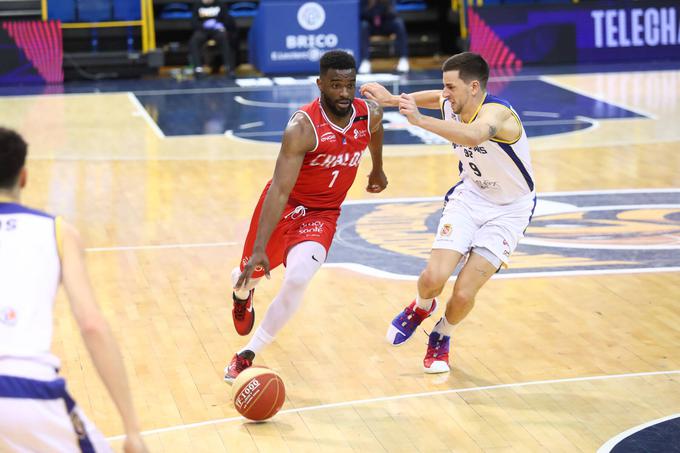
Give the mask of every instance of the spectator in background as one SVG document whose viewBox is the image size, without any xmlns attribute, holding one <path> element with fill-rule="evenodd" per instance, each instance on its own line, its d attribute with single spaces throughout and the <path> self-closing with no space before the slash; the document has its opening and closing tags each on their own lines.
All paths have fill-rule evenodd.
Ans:
<svg viewBox="0 0 680 453">
<path fill-rule="evenodd" d="M 199 75 L 203 73 L 202 50 L 203 45 L 211 39 L 215 41 L 220 51 L 227 76 L 231 74 L 234 68 L 235 59 L 233 50 L 237 47 L 237 30 L 235 20 L 229 15 L 226 4 L 219 0 L 198 0 L 193 7 L 192 24 L 194 31 L 189 41 L 190 53 L 190 64 L 193 65 L 195 74 Z"/>
<path fill-rule="evenodd" d="M 371 35 L 389 36 L 393 34 L 396 35 L 396 49 L 399 59 L 396 70 L 400 72 L 408 72 L 410 68 L 408 60 L 407 39 L 407 34 L 404 22 L 402 18 L 398 17 L 393 0 L 361 0 L 361 21 L 360 48 L 362 60 L 358 70 L 359 73 L 371 73 L 371 64 L 369 60 L 369 40 Z"/>
</svg>

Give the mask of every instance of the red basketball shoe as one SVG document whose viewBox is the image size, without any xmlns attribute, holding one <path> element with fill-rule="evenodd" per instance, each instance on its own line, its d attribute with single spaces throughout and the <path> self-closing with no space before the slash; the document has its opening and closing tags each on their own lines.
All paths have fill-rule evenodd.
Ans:
<svg viewBox="0 0 680 453">
<path fill-rule="evenodd" d="M 234 383 L 233 382 L 240 373 L 251 366 L 255 356 L 253 352 L 249 350 L 246 350 L 240 353 L 235 354 L 228 365 L 224 368 L 224 381 L 230 384 Z"/>
<path fill-rule="evenodd" d="M 238 299 L 234 293 L 232 294 L 233 298 L 233 302 L 232 317 L 235 328 L 238 334 L 242 336 L 248 335 L 252 330 L 255 320 L 255 314 L 253 302 L 254 289 L 250 289 L 248 297 L 244 300 Z"/>
</svg>

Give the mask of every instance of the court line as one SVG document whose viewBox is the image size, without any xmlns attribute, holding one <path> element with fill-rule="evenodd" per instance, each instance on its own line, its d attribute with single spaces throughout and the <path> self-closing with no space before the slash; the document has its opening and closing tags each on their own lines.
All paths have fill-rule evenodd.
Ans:
<svg viewBox="0 0 680 453">
<path fill-rule="evenodd" d="M 524 116 L 533 116 L 551 118 L 558 118 L 561 116 L 560 113 L 554 112 L 531 111 L 523 111 L 522 114 Z"/>
<path fill-rule="evenodd" d="M 620 442 L 631 435 L 637 432 L 654 425 L 662 423 L 666 421 L 672 420 L 676 418 L 680 418 L 680 412 L 672 415 L 653 420 L 634 427 L 627 430 L 621 433 L 610 439 L 598 449 L 596 453 L 607 453 L 611 452 L 614 447 Z"/>
<path fill-rule="evenodd" d="M 553 75 L 549 75 L 545 76 L 540 76 L 539 79 L 544 82 L 558 87 L 571 92 L 576 93 L 582 96 L 597 100 L 601 102 L 615 106 L 621 109 L 630 111 L 649 119 L 658 120 L 657 116 L 653 114 L 634 107 L 627 106 L 607 99 L 603 94 L 591 92 L 579 89 L 557 80 L 552 79 Z"/>
<path fill-rule="evenodd" d="M 530 278 L 561 277 L 568 276 L 587 276 L 598 275 L 631 274 L 661 273 L 676 272 L 680 271 L 680 267 L 640 268 L 600 269 L 565 270 L 559 271 L 523 272 L 494 274 L 491 278 L 495 280 Z M 355 263 L 324 263 L 322 268 L 341 268 L 365 275 L 383 279 L 389 279 L 403 281 L 416 281 L 419 277 L 415 275 L 398 274 Z M 449 278 L 449 282 L 455 281 L 455 275 Z"/>
<path fill-rule="evenodd" d="M 170 244 L 160 245 L 123 246 L 105 247 L 94 247 L 86 248 L 85 251 L 93 253 L 96 252 L 106 252 L 125 251 L 146 250 L 171 249 L 198 248 L 225 247 L 231 246 L 240 245 L 240 242 L 228 241 L 230 242 L 200 243 Z"/>
<path fill-rule="evenodd" d="M 581 377 L 533 381 L 462 388 L 432 391 L 380 397 L 365 399 L 345 401 L 283 410 L 279 412 L 277 416 L 283 415 L 367 404 L 435 396 L 467 393 L 503 389 L 578 382 L 585 382 L 638 377 L 680 374 L 680 370 L 671 370 L 667 371 L 657 371 Z M 238 416 L 187 424 L 183 424 L 141 432 L 143 436 L 220 424 L 236 421 L 246 421 L 244 417 Z M 110 441 L 124 439 L 124 434 L 106 438 Z"/>
<path fill-rule="evenodd" d="M 143 106 L 135 94 L 131 92 L 127 92 L 127 96 L 138 111 L 140 116 L 142 117 L 151 128 L 157 137 L 162 139 L 167 138 L 163 132 L 155 121 L 151 117 L 148 112 Z"/>
<path fill-rule="evenodd" d="M 576 131 L 569 131 L 561 133 L 551 134 L 548 136 L 553 136 L 576 132 L 583 132 L 587 130 L 591 130 L 597 121 L 583 116 L 577 116 L 573 119 L 549 120 L 533 120 L 523 121 L 524 126 L 570 125 L 587 123 L 592 125 L 590 127 Z M 283 135 L 284 130 L 277 130 L 275 131 L 267 131 L 239 132 L 237 137 L 242 138 L 264 136 L 278 136 Z M 240 97 L 239 103 L 251 103 L 245 105 L 253 105 L 258 104 L 258 106 L 265 107 L 279 108 L 284 107 L 292 107 L 292 105 L 277 103 L 279 104 L 255 101 L 249 101 Z M 408 122 L 398 123 L 404 127 L 385 127 L 385 131 L 407 131 L 409 127 L 413 127 Z M 224 135 L 236 135 L 232 129 L 225 131 Z M 424 144 L 414 144 L 414 146 L 420 146 Z M 451 143 L 447 141 L 443 144 Z"/>
<path fill-rule="evenodd" d="M 554 192 L 537 192 L 538 197 L 572 196 L 579 195 L 597 195 L 620 194 L 655 193 L 676 193 L 680 192 L 680 188 L 638 188 L 634 189 L 613 189 Z M 444 201 L 444 195 L 440 196 L 422 197 L 380 198 L 345 200 L 342 205 L 369 204 L 395 203 L 412 202 Z"/>
<path fill-rule="evenodd" d="M 279 108 L 298 109 L 300 104 L 291 102 L 289 103 L 284 103 L 264 101 L 260 101 L 250 100 L 243 97 L 239 95 L 234 96 L 234 101 L 238 103 L 243 105 L 259 107 Z"/>
</svg>

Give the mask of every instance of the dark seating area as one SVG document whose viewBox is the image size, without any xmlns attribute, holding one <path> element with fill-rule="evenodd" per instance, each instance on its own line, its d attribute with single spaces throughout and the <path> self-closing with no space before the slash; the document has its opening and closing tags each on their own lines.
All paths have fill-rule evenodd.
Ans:
<svg viewBox="0 0 680 453">
<path fill-rule="evenodd" d="M 458 32 L 457 17 L 451 18 L 449 2 L 433 0 L 397 0 L 397 11 L 404 18 L 409 36 L 409 54 L 413 56 L 429 56 L 442 52 L 449 52 Z M 191 34 L 191 1 L 163 0 L 154 0 L 154 10 L 157 46 L 163 50 L 166 64 L 171 66 L 187 64 L 188 47 L 187 43 Z M 237 63 L 248 63 L 247 35 L 254 17 L 257 13 L 259 1 L 228 1 L 230 13 L 237 23 L 239 38 L 239 49 Z M 389 42 L 373 42 L 371 52 L 376 57 L 392 57 Z"/>
<path fill-rule="evenodd" d="M 150 74 L 157 74 L 161 66 L 184 66 L 188 64 L 188 43 L 192 32 L 191 17 L 192 1 L 162 0 L 153 0 L 153 22 L 156 52 L 148 53 L 143 48 L 142 26 L 133 24 L 141 19 L 139 0 L 47 0 L 47 18 L 60 20 L 62 24 L 65 79 L 93 79 L 127 77 L 138 77 Z M 430 0 L 397 0 L 397 10 L 407 27 L 409 56 L 416 57 L 450 53 L 454 50 L 458 29 L 457 15 L 453 14 L 450 3 L 446 1 Z M 226 2 L 230 13 L 235 20 L 238 32 L 238 48 L 236 52 L 236 65 L 249 63 L 248 33 L 260 6 L 260 0 L 237 1 L 231 0 Z M 40 20 L 42 13 L 41 0 L 0 0 L 0 18 L 7 20 Z M 372 57 L 393 57 L 393 46 L 389 39 L 372 41 L 370 50 Z M 122 27 L 119 21 L 125 21 Z M 104 25 L 114 23 L 118 25 Z"/>
</svg>

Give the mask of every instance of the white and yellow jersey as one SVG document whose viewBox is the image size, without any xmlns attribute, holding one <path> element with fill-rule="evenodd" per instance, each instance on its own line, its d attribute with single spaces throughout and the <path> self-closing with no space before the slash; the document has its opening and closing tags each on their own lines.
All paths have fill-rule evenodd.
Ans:
<svg viewBox="0 0 680 453">
<path fill-rule="evenodd" d="M 532 198 L 534 193 L 534 180 L 527 136 L 520 120 L 517 114 L 508 102 L 491 95 L 487 94 L 475 114 L 468 123 L 474 121 L 479 111 L 483 105 L 492 103 L 501 105 L 509 109 L 518 123 L 521 133 L 512 141 L 506 141 L 495 139 L 490 139 L 474 147 L 469 147 L 452 143 L 453 148 L 460 160 L 459 171 L 463 187 L 467 190 L 474 192 L 490 202 L 500 205 L 510 204 L 523 198 Z M 443 119 L 461 122 L 460 117 L 453 112 L 449 101 L 444 98 L 441 105 Z"/>
<path fill-rule="evenodd" d="M 22 374 L 17 363 L 28 362 L 54 368 L 59 368 L 59 360 L 50 352 L 52 339 L 53 307 L 61 276 L 60 250 L 60 219 L 39 211 L 27 208 L 18 204 L 0 201 L 0 374 Z M 8 370 L 3 364 L 12 363 L 12 369 Z"/>
</svg>

